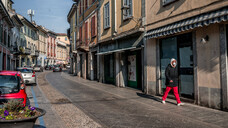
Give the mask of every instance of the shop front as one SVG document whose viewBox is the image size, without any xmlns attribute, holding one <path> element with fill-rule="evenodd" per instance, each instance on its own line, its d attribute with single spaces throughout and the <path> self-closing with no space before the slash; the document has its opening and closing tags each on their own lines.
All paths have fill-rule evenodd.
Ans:
<svg viewBox="0 0 228 128">
<path fill-rule="evenodd" d="M 227 86 L 227 69 L 228 65 L 227 58 L 227 26 L 228 14 L 227 7 L 214 11 L 202 14 L 162 26 L 148 31 L 145 35 L 145 64 L 144 68 L 145 72 L 144 90 L 147 94 L 156 95 L 163 95 L 164 91 L 166 87 L 165 82 L 166 79 L 165 74 L 166 67 L 170 62 L 171 58 L 175 58 L 177 60 L 177 64 L 179 77 L 178 87 L 181 100 L 187 100 L 199 105 L 205 106 L 218 109 L 228 109 Z"/>
<path fill-rule="evenodd" d="M 161 90 L 162 95 L 166 87 L 165 83 L 166 79 L 165 74 L 166 67 L 170 64 L 170 60 L 174 57 L 177 61 L 178 70 L 179 78 L 179 92 L 182 97 L 185 97 L 194 99 L 194 86 L 193 65 L 194 67 L 193 60 L 193 48 L 192 37 L 192 33 L 188 33 L 186 34 L 180 35 L 167 38 L 163 39 L 160 39 L 160 58 L 161 86 L 160 85 L 162 92 Z"/>
<path fill-rule="evenodd" d="M 138 34 L 133 36 L 122 38 L 118 38 L 110 43 L 108 43 L 100 45 L 99 50 L 100 50 L 98 54 L 99 58 L 101 58 L 100 62 L 102 67 L 100 67 L 100 74 L 103 74 L 104 82 L 105 83 L 111 84 L 115 85 L 119 87 L 130 87 L 138 89 L 142 89 L 143 75 L 142 67 L 143 63 L 142 56 L 142 51 L 143 35 Z"/>
</svg>

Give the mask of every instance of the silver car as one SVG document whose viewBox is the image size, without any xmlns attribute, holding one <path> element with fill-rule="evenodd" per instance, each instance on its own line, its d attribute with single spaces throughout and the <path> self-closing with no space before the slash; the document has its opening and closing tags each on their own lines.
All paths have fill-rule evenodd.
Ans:
<svg viewBox="0 0 228 128">
<path fill-rule="evenodd" d="M 36 84 L 36 76 L 35 72 L 32 68 L 28 68 L 22 67 L 24 68 L 17 68 L 17 71 L 20 71 L 22 74 L 23 80 L 24 78 L 24 83 L 27 84 Z"/>
</svg>

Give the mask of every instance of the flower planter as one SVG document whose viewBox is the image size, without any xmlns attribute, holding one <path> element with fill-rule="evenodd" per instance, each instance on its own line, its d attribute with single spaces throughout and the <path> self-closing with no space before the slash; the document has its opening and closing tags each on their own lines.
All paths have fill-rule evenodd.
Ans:
<svg viewBox="0 0 228 128">
<path fill-rule="evenodd" d="M 38 117 L 40 117 L 44 115 L 45 115 L 46 111 L 42 109 L 38 108 L 35 109 L 42 114 L 40 114 L 40 115 L 32 117 L 27 119 L 11 120 L 0 120 L 0 128 L 33 128 L 34 125 Z"/>
</svg>

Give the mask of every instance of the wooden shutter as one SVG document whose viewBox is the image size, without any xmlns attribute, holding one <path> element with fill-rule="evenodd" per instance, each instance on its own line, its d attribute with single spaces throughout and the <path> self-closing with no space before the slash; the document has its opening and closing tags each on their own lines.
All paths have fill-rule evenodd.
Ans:
<svg viewBox="0 0 228 128">
<path fill-rule="evenodd" d="M 79 4 L 79 15 L 81 15 L 81 1 Z"/>
<path fill-rule="evenodd" d="M 95 22 L 95 16 L 93 16 L 91 22 L 91 33 L 92 37 L 96 36 Z"/>
<path fill-rule="evenodd" d="M 87 46 L 88 42 L 88 22 L 86 22 L 85 25 L 85 43 Z"/>
<path fill-rule="evenodd" d="M 80 27 L 79 32 L 79 41 L 82 41 L 82 27 Z"/>
<path fill-rule="evenodd" d="M 85 0 L 85 10 L 86 10 L 88 5 L 87 0 Z"/>
</svg>

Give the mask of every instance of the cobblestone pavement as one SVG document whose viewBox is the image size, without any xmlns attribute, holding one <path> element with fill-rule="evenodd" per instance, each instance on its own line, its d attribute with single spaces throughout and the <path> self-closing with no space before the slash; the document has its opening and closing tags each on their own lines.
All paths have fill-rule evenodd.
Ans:
<svg viewBox="0 0 228 128">
<path fill-rule="evenodd" d="M 38 75 L 38 86 L 28 86 L 27 91 L 29 102 L 27 103 L 33 105 L 37 104 L 48 112 L 46 114 L 42 119 L 37 120 L 35 128 L 94 128 L 98 127 L 123 128 L 129 127 L 136 128 L 162 128 L 164 127 L 169 128 L 173 127 L 178 128 L 217 128 L 221 127 L 228 128 L 228 113 L 221 111 L 186 103 L 186 106 L 177 107 L 174 100 L 168 99 L 166 104 L 164 105 L 160 103 L 160 97 L 155 97 L 142 94 L 141 91 L 129 88 L 120 88 L 110 85 L 82 79 L 68 74 L 65 72 L 59 73 L 45 72 Z"/>
<path fill-rule="evenodd" d="M 118 88 L 114 86 L 86 80 L 64 73 L 49 73 L 46 77 L 52 86 L 69 98 L 71 102 L 85 113 L 91 118 L 95 121 L 100 123 L 104 127 L 133 127 L 137 128 L 142 127 L 142 128 L 159 127 L 192 128 L 207 128 L 228 127 L 228 116 L 227 112 L 220 111 L 191 104 L 186 103 L 186 106 L 177 107 L 175 101 L 171 99 L 167 99 L 167 104 L 164 105 L 160 103 L 161 97 L 155 97 L 142 94 L 142 92 L 138 90 L 127 88 Z"/>
<path fill-rule="evenodd" d="M 61 122 L 59 126 L 65 128 L 65 127 L 70 128 L 96 128 L 101 127 L 99 124 L 94 121 L 89 117 L 85 114 L 79 109 L 73 105 L 71 101 L 57 90 L 51 86 L 45 78 L 45 77 L 48 72 L 45 72 L 38 76 L 38 84 L 41 91 L 42 89 L 43 95 L 47 98 L 51 108 L 53 112 L 57 115 L 58 119 L 54 119 L 50 118 L 45 122 L 51 122 L 53 121 L 58 122 L 60 121 Z M 53 127 L 51 123 L 50 125 L 46 127 Z M 48 112 L 45 116 L 49 116 Z"/>
</svg>

